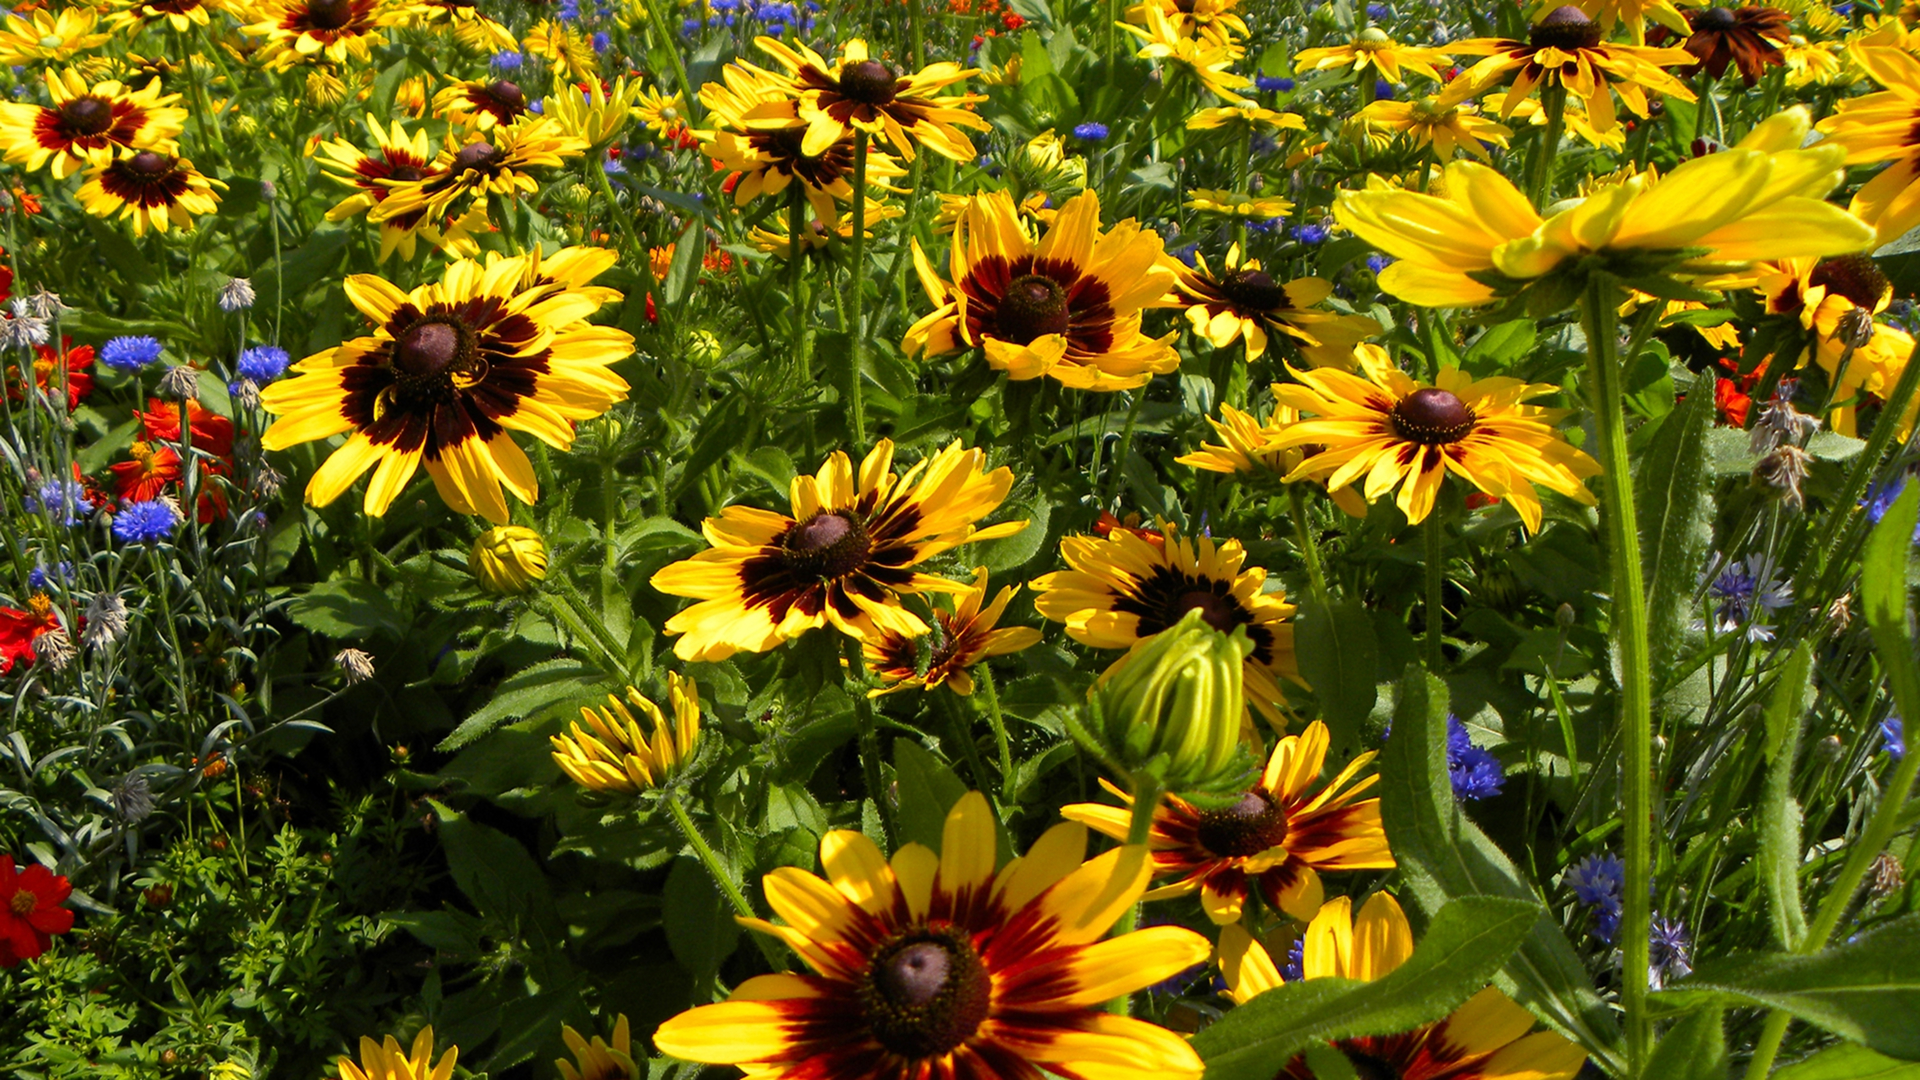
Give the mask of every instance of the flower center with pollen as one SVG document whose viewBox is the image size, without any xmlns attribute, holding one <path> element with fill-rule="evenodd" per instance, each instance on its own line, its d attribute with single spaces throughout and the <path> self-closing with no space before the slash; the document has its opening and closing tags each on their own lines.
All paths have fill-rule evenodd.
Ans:
<svg viewBox="0 0 1920 1080">
<path fill-rule="evenodd" d="M 127 167 L 136 174 L 144 178 L 156 178 L 164 175 L 172 169 L 172 161 L 167 157 L 152 151 L 140 151 L 127 160 Z"/>
<path fill-rule="evenodd" d="M 1465 438 L 1474 428 L 1476 421 L 1473 411 L 1453 393 L 1440 388 L 1426 388 L 1415 391 L 1401 400 L 1390 415 L 1392 426 L 1399 436 L 1409 441 L 1428 446 L 1449 444 Z"/>
<path fill-rule="evenodd" d="M 112 126 L 112 108 L 109 103 L 97 97 L 81 97 L 68 102 L 59 109 L 61 126 L 68 132 L 76 136 L 96 135 L 106 131 Z"/>
<path fill-rule="evenodd" d="M 1734 13 L 1729 8 L 1711 7 L 1691 14 L 1690 24 L 1695 32 L 1706 31 L 1725 31 L 1734 28 L 1736 21 Z"/>
<path fill-rule="evenodd" d="M 1550 47 L 1570 52 L 1582 49 L 1591 49 L 1599 43 L 1602 35 L 1601 27 L 1579 8 L 1572 6 L 1561 6 L 1550 12 L 1542 21 L 1531 28 L 1528 37 L 1528 43 L 1536 49 Z"/>
<path fill-rule="evenodd" d="M 1221 284 L 1221 289 L 1236 305 L 1251 309 L 1266 311 L 1280 308 L 1286 300 L 1285 288 L 1273 280 L 1271 276 L 1261 270 L 1247 270 L 1229 274 Z"/>
<path fill-rule="evenodd" d="M 11 912 L 18 916 L 25 916 L 33 912 L 38 904 L 36 894 L 23 889 L 14 894 L 9 905 Z"/>
<path fill-rule="evenodd" d="M 435 320 L 416 323 L 396 338 L 391 354 L 391 366 L 398 371 L 403 382 L 417 383 L 434 380 L 466 370 L 474 358 L 474 344 L 472 332 L 466 326 L 444 321 Z"/>
<path fill-rule="evenodd" d="M 497 104 L 513 111 L 524 111 L 527 105 L 524 93 L 518 85 L 510 81 L 498 80 L 485 87 L 486 94 Z"/>
<path fill-rule="evenodd" d="M 353 9 L 351 0 L 310 0 L 307 6 L 308 18 L 313 27 L 326 30 L 336 30 L 346 27 L 353 19 Z"/>
<path fill-rule="evenodd" d="M 995 337 L 1024 346 L 1041 336 L 1066 333 L 1070 324 L 1065 293 L 1057 282 L 1043 275 L 1026 275 L 1011 281 L 999 307 Z"/>
<path fill-rule="evenodd" d="M 1855 254 L 1824 260 L 1817 265 L 1809 276 L 1809 286 L 1823 286 L 1829 295 L 1838 295 L 1850 301 L 1854 306 L 1871 312 L 1877 308 L 1889 287 L 1889 281 L 1871 257 Z"/>
<path fill-rule="evenodd" d="M 846 514 L 839 512 L 824 512 L 790 529 L 783 546 L 789 568 L 797 575 L 818 580 L 832 580 L 851 574 L 866 564 L 872 546 L 870 536 L 862 525 Z"/>
<path fill-rule="evenodd" d="M 1203 620 L 1216 630 L 1229 634 L 1240 621 L 1237 606 L 1230 599 L 1210 590 L 1195 589 L 1181 594 L 1176 600 L 1175 607 L 1179 615 L 1183 616 L 1187 611 L 1201 610 Z"/>
<path fill-rule="evenodd" d="M 873 60 L 864 60 L 846 65 L 840 76 L 840 90 L 847 97 L 862 104 L 877 106 L 889 103 L 896 97 L 897 78 L 894 72 L 881 62 Z"/>
<path fill-rule="evenodd" d="M 876 953 L 858 992 L 872 1036 L 885 1048 L 908 1059 L 921 1060 L 943 1056 L 972 1036 L 990 1012 L 991 982 L 975 949 L 965 935 L 952 927 L 924 927 L 910 930 L 882 946 Z"/>
<path fill-rule="evenodd" d="M 1204 811 L 1199 814 L 1197 839 L 1208 852 L 1224 857 L 1249 857 L 1283 844 L 1288 836 L 1287 818 L 1281 808 L 1259 790 L 1248 790 L 1237 803 L 1223 809 Z"/>
<path fill-rule="evenodd" d="M 471 171 L 484 171 L 489 169 L 503 156 L 496 148 L 486 141 L 477 141 L 468 144 L 455 154 L 451 168 L 452 175 L 459 176 Z"/>
</svg>

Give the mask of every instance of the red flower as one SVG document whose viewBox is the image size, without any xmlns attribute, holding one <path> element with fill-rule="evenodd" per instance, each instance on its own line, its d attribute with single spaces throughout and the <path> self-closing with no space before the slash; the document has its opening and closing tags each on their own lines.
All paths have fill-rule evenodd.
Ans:
<svg viewBox="0 0 1920 1080">
<path fill-rule="evenodd" d="M 1465 506 L 1472 511 L 1496 505 L 1502 501 L 1497 497 L 1477 491 L 1468 493 L 1465 498 Z"/>
<path fill-rule="evenodd" d="M 70 339 L 62 338 L 62 347 L 66 352 L 66 367 L 67 407 L 70 412 L 91 393 L 94 377 L 89 370 L 94 363 L 95 351 L 92 346 L 71 347 Z M 61 353 L 48 345 L 35 345 L 36 358 L 33 364 L 34 387 L 43 392 L 51 392 L 57 384 Z M 23 400 L 24 394 L 17 367 L 8 365 L 5 372 L 7 399 L 17 402 Z M 5 287 L 0 285 L 0 300 L 4 300 Z"/>
<path fill-rule="evenodd" d="M 131 460 L 114 463 L 108 467 L 114 482 L 116 498 L 121 502 L 149 501 L 182 484 L 184 476 L 177 451 L 163 443 L 138 440 L 130 447 Z M 206 480 L 207 476 L 224 476 L 229 473 L 226 461 L 201 461 L 202 472 L 198 486 L 199 495 L 196 515 L 200 524 L 209 524 L 227 513 L 226 493 L 220 485 Z"/>
<path fill-rule="evenodd" d="M 1721 425 L 1742 428 L 1746 426 L 1752 401 L 1749 393 L 1760 379 L 1762 372 L 1758 370 L 1742 375 L 1734 363 L 1724 357 L 1716 361 L 1722 369 L 1733 374 L 1734 378 L 1717 378 L 1715 385 L 1715 403 Z"/>
<path fill-rule="evenodd" d="M 10 266 L 0 265 L 0 304 L 11 298 L 11 288 L 14 278 L 13 272 Z M 4 250 L 0 250 L 0 256 L 5 254 Z"/>
<path fill-rule="evenodd" d="M 73 912 L 61 906 L 72 892 L 66 877 L 52 874 L 44 867 L 34 863 L 16 875 L 14 860 L 10 855 L 0 855 L 0 967 L 11 967 L 42 954 L 50 944 L 52 936 L 66 934 L 73 925 Z"/>
<path fill-rule="evenodd" d="M 16 663 L 29 666 L 36 660 L 32 642 L 40 636 L 59 628 L 60 622 L 46 594 L 36 594 L 29 599 L 27 610 L 0 607 L 0 675 L 11 672 Z M 0 940 L 0 947 L 4 947 L 4 940 Z"/>
<path fill-rule="evenodd" d="M 233 422 L 204 408 L 196 401 L 188 401 L 188 415 L 193 447 L 222 458 L 231 456 L 234 433 Z M 136 411 L 149 440 L 178 444 L 180 438 L 178 405 L 151 398 L 146 412 Z"/>
<path fill-rule="evenodd" d="M 1105 511 L 1101 511 L 1093 526 L 1093 533 L 1104 539 L 1117 529 L 1130 533 L 1157 547 L 1164 548 L 1165 537 L 1162 532 L 1139 524 L 1141 517 L 1137 513 L 1129 514 L 1125 522 Z"/>
<path fill-rule="evenodd" d="M 1006 11 L 1001 18 L 1002 23 L 1008 31 L 1016 31 L 1022 28 L 1026 21 L 1021 15 L 1012 11 Z"/>
</svg>

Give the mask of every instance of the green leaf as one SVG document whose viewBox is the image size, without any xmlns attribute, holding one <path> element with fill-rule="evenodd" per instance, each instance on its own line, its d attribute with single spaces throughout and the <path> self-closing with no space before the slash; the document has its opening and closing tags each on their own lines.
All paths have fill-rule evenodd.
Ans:
<svg viewBox="0 0 1920 1080">
<path fill-rule="evenodd" d="M 1506 856 L 1459 810 L 1446 765 L 1447 692 L 1444 684 L 1413 665 L 1403 679 L 1391 736 L 1382 755 L 1381 805 L 1388 836 L 1409 892 L 1420 910 L 1432 913 L 1458 897 L 1494 896 L 1533 902 L 1535 895 Z M 1623 1062 L 1617 1024 L 1593 988 L 1586 966 L 1555 922 L 1542 913 L 1499 981 L 1511 997 L 1601 1060 L 1599 1064 L 1617 1071 Z"/>
<path fill-rule="evenodd" d="M 1287 984 L 1253 998 L 1195 1037 L 1192 1043 L 1207 1063 L 1206 1080 L 1270 1080 L 1285 1063 L 1310 1045 L 1339 1039 L 1400 1033 L 1445 1018 L 1454 1008 L 1485 987 L 1543 912 L 1536 904 L 1491 897 L 1472 897 L 1455 901 L 1440 910 L 1406 963 L 1380 979 L 1364 983 L 1341 979 L 1313 979 Z"/>
<path fill-rule="evenodd" d="M 715 885 L 702 864 L 694 858 L 683 856 L 675 860 L 668 875 L 662 902 L 662 920 L 667 941 L 677 961 L 695 977 L 696 985 L 704 984 L 713 978 L 722 962 L 737 946 L 741 929 L 733 917 L 732 909 Z"/>
<path fill-rule="evenodd" d="M 483 707 L 472 714 L 440 743 L 436 749 L 444 752 L 466 746 L 507 720 L 528 717 L 560 703 L 599 696 L 605 682 L 596 667 L 571 659 L 556 659 L 525 668 L 504 680 Z"/>
<path fill-rule="evenodd" d="M 1847 943 L 1810 956 L 1775 953 L 1748 953 L 1703 960 L 1693 974 L 1656 997 L 1665 1005 L 1717 1004 L 1778 1009 L 1882 1053 L 1907 1059 L 1920 1059 L 1920 977 L 1920 913 L 1885 923 Z"/>
<path fill-rule="evenodd" d="M 293 600 L 288 607 L 288 615 L 297 624 L 309 630 L 340 640 L 361 640 L 383 631 L 397 635 L 405 633 L 407 623 L 394 606 L 386 591 L 368 582 L 351 578 L 340 578 L 315 585 L 309 592 Z"/>
<path fill-rule="evenodd" d="M 1890 507 L 1868 538 L 1862 556 L 1860 595 L 1875 645 L 1901 714 L 1907 718 L 1920 717 L 1920 667 L 1909 632 L 1909 597 L 1907 574 L 1917 522 L 1920 518 L 1920 484 L 1908 483 L 1903 494 Z"/>
<path fill-rule="evenodd" d="M 547 880 L 540 866 L 519 842 L 492 827 L 480 824 L 437 801 L 429 800 L 439 820 L 437 834 L 455 883 L 482 915 L 506 921 L 537 922 L 551 916 L 552 899 Z"/>
<path fill-rule="evenodd" d="M 316 282 L 333 271 L 342 258 L 352 234 L 346 226 L 326 225 L 314 231 L 301 246 L 285 253 L 276 263 L 270 263 L 258 270 L 251 279 L 256 291 L 256 308 L 267 312 L 284 299 L 297 298 Z"/>
<path fill-rule="evenodd" d="M 1660 1039 L 1648 1061 L 1643 1075 L 1661 1080 L 1726 1080 L 1729 1074 L 1722 1009 L 1710 1007 L 1694 1012 L 1679 1022 Z"/>
<path fill-rule="evenodd" d="M 667 309 L 677 311 L 691 293 L 698 278 L 706 247 L 704 218 L 694 216 L 689 218 L 685 227 L 675 242 L 674 255 L 661 292 Z"/>
<path fill-rule="evenodd" d="M 1827 1049 L 1802 1062 L 1787 1067 L 1773 1074 L 1772 1080 L 1920 1080 L 1920 1062 L 1896 1060 L 1854 1044 L 1841 1044 Z"/>
<path fill-rule="evenodd" d="M 1769 912 L 1777 945 L 1786 950 L 1797 948 L 1807 931 L 1799 883 L 1799 871 L 1803 854 L 1801 809 L 1793 793 L 1793 779 L 1805 700 L 1812 668 L 1812 644 L 1802 641 L 1782 669 L 1765 715 L 1767 739 L 1765 749 L 1769 763 L 1760 810 L 1761 843 L 1758 872 L 1768 895 Z"/>
<path fill-rule="evenodd" d="M 1691 614 L 1693 590 L 1710 536 L 1709 472 L 1706 454 L 1706 435 L 1714 415 L 1713 374 L 1696 377 L 1685 402 L 1662 420 L 1650 446 L 1639 461 L 1635 485 L 1641 549 L 1648 602 L 1649 637 L 1654 685 L 1664 685 L 1684 642 Z"/>
<path fill-rule="evenodd" d="M 978 548 L 977 562 L 995 573 L 1012 570 L 1024 565 L 1035 557 L 1046 544 L 1051 519 L 1052 503 L 1037 492 L 1032 502 L 1018 510 L 1027 516 L 1028 525 L 1019 532 L 999 540 L 989 542 Z"/>
<path fill-rule="evenodd" d="M 1375 705 L 1378 648 L 1370 615 L 1360 603 L 1343 599 L 1324 606 L 1312 599 L 1302 604 L 1295 623 L 1295 651 L 1300 672 L 1319 700 L 1321 717 L 1337 737 L 1352 738 L 1366 722 Z"/>
<path fill-rule="evenodd" d="M 916 842 L 938 851 L 941 847 L 945 820 L 949 811 L 968 791 L 966 784 L 935 756 L 909 738 L 900 738 L 894 742 L 895 771 L 900 798 L 897 826 L 901 843 Z"/>
<path fill-rule="evenodd" d="M 451 908 L 437 911 L 388 913 L 380 916 L 381 921 L 402 928 L 428 947 L 458 957 L 477 958 L 482 951 L 480 923 L 474 916 Z"/>
</svg>

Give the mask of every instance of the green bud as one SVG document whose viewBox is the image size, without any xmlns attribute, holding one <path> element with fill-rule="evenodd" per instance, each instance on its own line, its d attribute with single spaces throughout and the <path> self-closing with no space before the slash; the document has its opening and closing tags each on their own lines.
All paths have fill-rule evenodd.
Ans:
<svg viewBox="0 0 1920 1080">
<path fill-rule="evenodd" d="M 1253 647 L 1243 628 L 1236 627 L 1231 637 L 1213 628 L 1196 608 L 1171 628 L 1137 643 L 1097 688 L 1098 739 L 1114 762 L 1132 771 L 1152 773 L 1174 790 L 1203 790 L 1238 777 L 1242 767 L 1240 735 L 1244 713 L 1243 662 Z"/>
</svg>

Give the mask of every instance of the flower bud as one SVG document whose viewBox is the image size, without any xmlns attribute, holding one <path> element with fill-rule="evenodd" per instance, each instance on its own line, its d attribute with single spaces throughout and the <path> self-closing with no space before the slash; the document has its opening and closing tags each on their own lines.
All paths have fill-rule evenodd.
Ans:
<svg viewBox="0 0 1920 1080">
<path fill-rule="evenodd" d="M 1243 664 L 1253 645 L 1240 627 L 1230 637 L 1209 625 L 1202 610 L 1194 609 L 1171 628 L 1135 644 L 1096 689 L 1098 737 L 1116 762 L 1130 770 L 1151 772 L 1174 790 L 1202 790 L 1239 777 L 1240 735 L 1244 713 Z"/>
<path fill-rule="evenodd" d="M 541 537 L 531 529 L 518 526 L 497 526 L 484 532 L 476 539 L 470 557 L 470 569 L 483 588 L 500 595 L 515 595 L 527 592 L 547 574 L 547 553 Z"/>
</svg>

